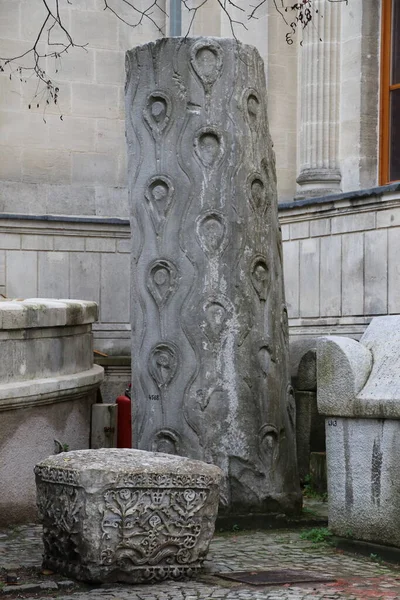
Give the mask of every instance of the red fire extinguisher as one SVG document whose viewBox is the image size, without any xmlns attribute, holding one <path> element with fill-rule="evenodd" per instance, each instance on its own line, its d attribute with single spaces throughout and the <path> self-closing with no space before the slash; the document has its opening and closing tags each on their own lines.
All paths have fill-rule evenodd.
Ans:
<svg viewBox="0 0 400 600">
<path fill-rule="evenodd" d="M 125 391 L 125 395 L 120 395 L 116 400 L 117 406 L 118 420 L 117 443 L 117 448 L 132 448 L 132 436 L 131 413 L 131 383 Z"/>
</svg>

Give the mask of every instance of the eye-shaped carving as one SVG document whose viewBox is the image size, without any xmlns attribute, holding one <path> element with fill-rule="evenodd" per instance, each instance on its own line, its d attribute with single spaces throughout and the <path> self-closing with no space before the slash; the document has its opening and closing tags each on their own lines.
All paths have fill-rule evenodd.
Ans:
<svg viewBox="0 0 400 600">
<path fill-rule="evenodd" d="M 217 130 L 211 127 L 204 127 L 195 135 L 194 143 L 195 153 L 203 165 L 207 168 L 211 168 L 217 165 L 222 159 L 224 152 L 224 144 L 222 136 Z"/>
<path fill-rule="evenodd" d="M 248 177 L 247 184 L 247 193 L 251 207 L 255 213 L 262 213 L 265 209 L 268 203 L 266 196 L 266 188 L 263 177 L 258 173 L 253 173 Z"/>
<path fill-rule="evenodd" d="M 295 430 L 296 416 L 296 410 L 295 395 L 293 387 L 288 383 L 286 392 L 287 410 L 288 415 L 290 424 L 293 431 Z"/>
<path fill-rule="evenodd" d="M 145 197 L 148 203 L 150 211 L 150 214 L 156 233 L 159 234 L 165 223 L 167 215 L 174 198 L 174 188 L 172 182 L 168 177 L 160 175 L 156 175 L 148 181 L 145 193 Z"/>
<path fill-rule="evenodd" d="M 269 271 L 266 260 L 263 256 L 258 256 L 252 261 L 251 272 L 251 279 L 253 286 L 257 293 L 260 299 L 265 301 L 267 297 L 268 292 L 269 276 Z"/>
<path fill-rule="evenodd" d="M 220 255 L 226 247 L 228 241 L 226 233 L 226 221 L 224 215 L 219 212 L 210 210 L 203 213 L 196 219 L 196 231 L 199 242 L 204 252 L 209 256 L 216 255 Z"/>
<path fill-rule="evenodd" d="M 176 373 L 178 365 L 178 348 L 173 344 L 165 342 L 166 343 L 159 343 L 151 350 L 148 361 L 148 366 L 150 374 L 159 388 L 162 389 L 167 387 L 173 379 Z"/>
<path fill-rule="evenodd" d="M 276 460 L 278 456 L 279 444 L 279 436 L 277 428 L 273 425 L 269 424 L 264 424 L 260 429 L 258 433 L 259 447 L 260 454 L 262 458 L 268 460 L 268 465 L 270 468 Z"/>
<path fill-rule="evenodd" d="M 261 102 L 257 91 L 253 89 L 249 89 L 244 92 L 242 104 L 244 113 L 247 120 L 251 129 L 256 129 L 259 121 L 261 109 Z"/>
<path fill-rule="evenodd" d="M 169 428 L 164 428 L 166 429 L 159 430 L 155 435 L 152 445 L 152 452 L 160 452 L 175 455 L 179 455 L 180 447 L 180 438 L 177 432 Z"/>
<path fill-rule="evenodd" d="M 232 316 L 233 312 L 233 308 L 228 298 L 221 295 L 217 295 L 208 298 L 200 304 L 200 313 L 203 317 L 200 327 L 205 335 L 210 341 L 214 341 L 220 338 L 226 326 L 227 322 Z"/>
<path fill-rule="evenodd" d="M 178 283 L 177 278 L 177 269 L 169 260 L 160 259 L 151 263 L 148 274 L 147 282 L 147 286 L 150 292 L 159 308 L 165 305 L 175 291 Z"/>
<path fill-rule="evenodd" d="M 270 366 L 272 361 L 271 351 L 269 345 L 264 344 L 259 347 L 258 353 L 258 360 L 262 371 L 265 377 L 267 376 L 270 370 Z"/>
<path fill-rule="evenodd" d="M 201 40 L 195 42 L 191 49 L 190 56 L 191 63 L 194 70 L 205 88 L 206 93 L 210 92 L 212 86 L 221 74 L 223 63 L 223 52 L 221 47 L 217 42 Z"/>
<path fill-rule="evenodd" d="M 147 99 L 144 111 L 144 118 L 150 128 L 153 136 L 161 134 L 169 124 L 171 115 L 172 105 L 171 101 L 168 95 L 160 91 L 155 91 L 149 95 Z"/>
</svg>

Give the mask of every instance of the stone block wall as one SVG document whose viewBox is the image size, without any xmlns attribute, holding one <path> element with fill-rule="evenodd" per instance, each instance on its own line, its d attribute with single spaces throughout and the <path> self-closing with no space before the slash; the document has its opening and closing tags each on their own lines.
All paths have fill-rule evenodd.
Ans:
<svg viewBox="0 0 400 600">
<path fill-rule="evenodd" d="M 374 315 L 399 314 L 400 305 L 400 185 L 394 185 L 358 193 L 338 195 L 330 198 L 288 204 L 280 206 L 280 219 L 283 235 L 285 288 L 288 307 L 291 340 L 314 336 L 336 334 L 359 338 Z"/>
<path fill-rule="evenodd" d="M 43 297 L 54 298 L 72 298 L 95 301 L 99 304 L 99 321 L 94 326 L 95 349 L 112 354 L 130 354 L 130 233 L 129 222 L 120 219 L 86 218 L 77 219 L 65 217 L 50 220 L 29 217 L 7 218 L 0 219 L 0 293 L 9 298 Z"/>
</svg>

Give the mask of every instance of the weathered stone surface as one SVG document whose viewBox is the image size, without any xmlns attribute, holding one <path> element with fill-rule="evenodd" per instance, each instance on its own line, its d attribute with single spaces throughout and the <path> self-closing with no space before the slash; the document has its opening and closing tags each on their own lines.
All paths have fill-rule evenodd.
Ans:
<svg viewBox="0 0 400 600">
<path fill-rule="evenodd" d="M 92 322 L 97 318 L 97 306 L 93 301 L 37 299 L 0 301 L 0 427 L 0 480 L 2 488 L 0 495 L 0 525 L 16 523 L 37 518 L 35 498 L 35 485 L 32 473 L 35 464 L 54 451 L 54 439 L 59 440 L 72 450 L 89 447 L 91 406 L 96 402 L 96 393 L 104 377 L 103 368 L 93 364 Z"/>
<path fill-rule="evenodd" d="M 127 78 L 126 97 L 130 195 L 132 206 L 133 253 L 132 258 L 132 342 L 134 421 L 134 444 L 141 448 L 185 455 L 219 465 L 225 474 L 221 503 L 224 511 L 292 511 L 300 507 L 295 447 L 295 403 L 288 375 L 288 331 L 283 289 L 281 241 L 278 228 L 275 165 L 267 118 L 264 65 L 256 49 L 232 39 L 210 38 L 171 38 L 140 46 L 127 53 Z"/>
<path fill-rule="evenodd" d="M 318 387 L 318 405 L 320 412 L 326 415 L 326 434 L 329 510 L 329 523 L 332 530 L 339 535 L 400 547 L 400 482 L 397 476 L 400 466 L 400 316 L 374 318 L 360 342 L 333 337 L 320 340 L 317 353 Z"/>
<path fill-rule="evenodd" d="M 43 524 L 44 557 L 43 566 L 80 580 L 98 582 L 118 581 L 129 582 L 149 582 L 170 578 L 176 579 L 191 575 L 200 568 L 213 534 L 218 505 L 219 489 L 222 474 L 219 468 L 197 461 L 163 454 L 123 449 L 99 449 L 78 451 L 49 457 L 36 466 L 37 497 L 39 510 Z"/>
</svg>

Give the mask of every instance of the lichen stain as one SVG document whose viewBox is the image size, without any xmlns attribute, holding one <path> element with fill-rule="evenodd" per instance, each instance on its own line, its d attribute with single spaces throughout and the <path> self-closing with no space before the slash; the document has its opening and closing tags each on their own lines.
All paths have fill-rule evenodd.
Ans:
<svg viewBox="0 0 400 600">
<path fill-rule="evenodd" d="M 372 457 L 371 462 L 371 499 L 373 503 L 378 507 L 380 507 L 381 489 L 381 478 L 383 457 L 383 453 L 381 447 L 381 442 L 379 438 L 375 438 L 373 445 Z"/>
</svg>

